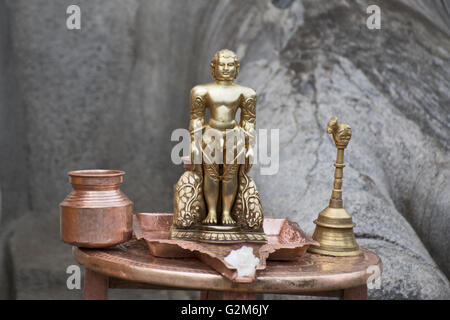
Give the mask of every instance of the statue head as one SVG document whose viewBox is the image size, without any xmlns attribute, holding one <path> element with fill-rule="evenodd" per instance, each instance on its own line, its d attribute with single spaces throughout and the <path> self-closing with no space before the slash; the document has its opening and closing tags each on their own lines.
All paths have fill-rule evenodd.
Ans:
<svg viewBox="0 0 450 320">
<path fill-rule="evenodd" d="M 211 73 L 214 78 L 218 80 L 231 81 L 238 77 L 239 69 L 239 60 L 237 56 L 233 51 L 227 49 L 223 49 L 216 52 L 210 64 Z"/>
</svg>

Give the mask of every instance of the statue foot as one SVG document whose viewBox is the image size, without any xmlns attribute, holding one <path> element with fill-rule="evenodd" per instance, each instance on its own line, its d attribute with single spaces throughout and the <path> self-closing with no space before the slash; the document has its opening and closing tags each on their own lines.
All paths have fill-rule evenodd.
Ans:
<svg viewBox="0 0 450 320">
<path fill-rule="evenodd" d="M 216 214 L 208 214 L 206 218 L 201 222 L 204 224 L 217 224 L 217 221 Z"/>
<path fill-rule="evenodd" d="M 236 222 L 232 219 L 230 215 L 226 215 L 224 214 L 222 218 L 222 224 L 225 225 L 236 224 Z"/>
</svg>

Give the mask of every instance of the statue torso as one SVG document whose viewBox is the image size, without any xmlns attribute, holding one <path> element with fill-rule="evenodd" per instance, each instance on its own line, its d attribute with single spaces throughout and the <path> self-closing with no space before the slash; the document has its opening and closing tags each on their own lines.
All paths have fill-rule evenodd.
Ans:
<svg viewBox="0 0 450 320">
<path fill-rule="evenodd" d="M 236 112 L 246 98 L 246 96 L 249 96 L 253 90 L 249 88 L 235 84 L 223 85 L 215 83 L 208 84 L 199 86 L 202 90 L 204 92 L 205 106 L 210 109 L 210 119 L 209 124 L 218 129 L 233 128 L 236 124 Z"/>
</svg>

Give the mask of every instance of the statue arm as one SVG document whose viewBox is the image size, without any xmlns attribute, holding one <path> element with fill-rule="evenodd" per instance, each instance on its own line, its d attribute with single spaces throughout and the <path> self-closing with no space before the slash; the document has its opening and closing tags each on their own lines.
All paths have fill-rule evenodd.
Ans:
<svg viewBox="0 0 450 320">
<path fill-rule="evenodd" d="M 255 144 L 256 134 L 256 94 L 252 89 L 250 95 L 244 96 L 243 103 L 241 109 L 240 126 L 243 130 L 245 135 L 245 147 L 247 151 L 246 156 L 246 172 L 249 171 L 253 162 L 253 152 Z"/>
<path fill-rule="evenodd" d="M 190 120 L 189 129 L 191 145 L 191 163 L 196 163 L 197 161 L 194 162 L 194 159 L 199 156 L 200 148 L 200 143 L 202 130 L 204 126 L 205 120 L 205 115 L 206 103 L 205 101 L 206 91 L 198 87 L 194 87 L 191 91 L 190 98 Z"/>
<path fill-rule="evenodd" d="M 194 133 L 203 128 L 205 120 L 205 111 L 206 107 L 205 98 L 205 94 L 204 90 L 199 89 L 195 87 L 191 90 L 190 101 L 190 122 L 189 129 L 192 140 Z"/>
<path fill-rule="evenodd" d="M 252 147 L 255 145 L 251 145 L 251 139 L 250 138 L 254 137 L 255 133 L 256 125 L 256 93 L 253 91 L 249 96 L 244 97 L 241 109 L 240 126 L 245 132 L 246 142 L 246 148 Z"/>
</svg>

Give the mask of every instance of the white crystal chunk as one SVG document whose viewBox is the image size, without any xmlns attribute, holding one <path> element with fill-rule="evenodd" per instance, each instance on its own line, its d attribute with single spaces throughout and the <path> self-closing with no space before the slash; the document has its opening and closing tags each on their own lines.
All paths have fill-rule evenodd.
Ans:
<svg viewBox="0 0 450 320">
<path fill-rule="evenodd" d="M 253 248 L 245 246 L 240 247 L 242 248 L 236 250 L 232 250 L 224 259 L 227 263 L 236 268 L 238 273 L 237 276 L 239 278 L 247 276 L 254 276 L 256 268 L 259 263 L 259 259 L 253 253 Z"/>
</svg>

